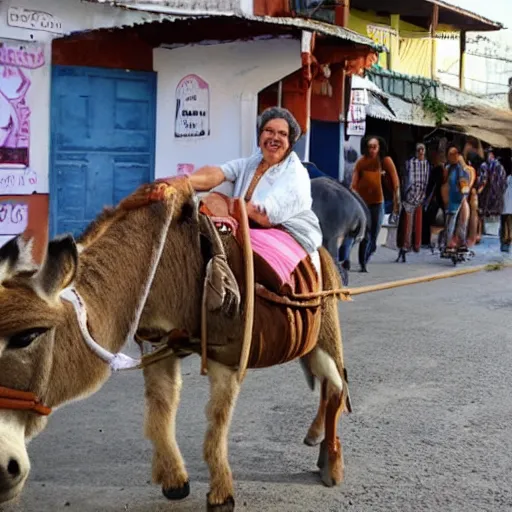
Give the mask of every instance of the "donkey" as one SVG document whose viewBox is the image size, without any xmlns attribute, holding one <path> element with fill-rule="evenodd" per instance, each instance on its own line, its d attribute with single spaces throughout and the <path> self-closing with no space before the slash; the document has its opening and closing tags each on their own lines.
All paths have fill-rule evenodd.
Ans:
<svg viewBox="0 0 512 512">
<path fill-rule="evenodd" d="M 177 331 L 190 333 L 189 337 L 175 336 L 169 356 L 143 369 L 145 384 L 145 434 L 153 443 L 152 477 L 167 499 L 184 499 L 190 492 L 189 477 L 176 440 L 175 425 L 182 381 L 179 359 L 201 351 L 199 340 L 203 286 L 211 243 L 195 194 L 186 179 L 170 180 L 167 196 L 138 205 L 136 193 L 99 217 L 76 242 L 71 236 L 55 239 L 48 244 L 46 256 L 40 266 L 32 263 L 30 238 L 19 236 L 0 248 L 0 504 L 20 495 L 28 477 L 30 466 L 26 443 L 45 428 L 47 415 L 54 409 L 74 400 L 83 399 L 99 390 L 111 374 L 111 367 L 83 341 L 90 337 L 104 353 L 117 354 L 136 332 L 149 338 L 162 338 Z M 240 315 L 218 314 L 217 322 L 209 322 L 208 353 L 208 375 L 210 383 L 210 397 L 207 409 L 208 426 L 204 442 L 204 455 L 211 477 L 206 510 L 219 512 L 234 511 L 234 484 L 228 460 L 228 430 L 240 387 L 236 367 L 240 357 L 242 325 Z M 321 445 L 318 465 L 323 483 L 328 486 L 339 484 L 344 476 L 342 448 L 336 431 L 340 412 L 350 411 L 336 296 L 329 296 L 322 302 L 319 330 L 313 348 L 300 359 L 311 384 L 316 377 L 321 383 L 320 407 L 304 441 L 310 445 Z M 340 286 L 337 270 L 328 254 L 321 250 L 322 289 L 334 289 Z M 78 315 L 71 303 L 63 299 L 71 289 L 80 298 L 82 313 Z"/>
<path fill-rule="evenodd" d="M 312 208 L 319 219 L 323 235 L 323 245 L 327 250 L 338 266 L 344 285 L 348 285 L 348 271 L 350 267 L 350 251 L 354 243 L 358 243 L 364 238 L 368 236 L 371 220 L 368 208 L 360 196 L 340 182 L 325 175 L 313 178 L 311 182 L 311 189 L 313 201 Z"/>
</svg>

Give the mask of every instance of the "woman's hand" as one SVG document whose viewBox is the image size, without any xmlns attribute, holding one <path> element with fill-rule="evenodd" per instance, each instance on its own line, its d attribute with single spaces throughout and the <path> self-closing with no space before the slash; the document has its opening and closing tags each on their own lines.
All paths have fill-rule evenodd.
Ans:
<svg viewBox="0 0 512 512">
<path fill-rule="evenodd" d="M 249 219 L 253 220 L 255 222 L 263 227 L 270 228 L 271 224 L 267 216 L 264 208 L 260 206 L 256 206 L 252 201 L 246 202 L 246 208 Z"/>
</svg>

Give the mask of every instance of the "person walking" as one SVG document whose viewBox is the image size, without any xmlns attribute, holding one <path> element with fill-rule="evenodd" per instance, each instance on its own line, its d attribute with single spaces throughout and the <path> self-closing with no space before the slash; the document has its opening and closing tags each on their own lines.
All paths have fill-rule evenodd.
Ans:
<svg viewBox="0 0 512 512">
<path fill-rule="evenodd" d="M 359 260 L 362 272 L 367 272 L 367 265 L 370 258 L 377 248 L 377 242 L 384 216 L 384 195 L 382 183 L 384 179 L 389 182 L 393 193 L 393 213 L 398 216 L 400 209 L 400 185 L 397 170 L 391 158 L 387 156 L 385 142 L 380 137 L 372 136 L 367 138 L 363 147 L 363 154 L 357 161 L 354 169 L 351 188 L 360 195 L 370 210 L 371 226 L 369 235 L 359 245 Z"/>
</svg>

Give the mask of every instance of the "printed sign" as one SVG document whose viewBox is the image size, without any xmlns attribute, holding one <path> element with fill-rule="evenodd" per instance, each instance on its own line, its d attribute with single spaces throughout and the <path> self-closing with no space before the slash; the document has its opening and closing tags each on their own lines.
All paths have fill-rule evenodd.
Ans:
<svg viewBox="0 0 512 512">
<path fill-rule="evenodd" d="M 351 104 L 349 108 L 347 122 L 347 135 L 354 136 L 364 136 L 366 128 L 366 110 L 365 105 Z"/>
<path fill-rule="evenodd" d="M 63 33 L 62 25 L 61 21 L 56 18 L 52 14 L 41 11 L 32 10 L 19 7 L 9 7 L 7 17 L 7 22 L 9 26 L 32 30 L 43 31 L 59 34 Z"/>
<path fill-rule="evenodd" d="M 41 192 L 38 189 L 38 178 L 37 173 L 29 168 L 22 168 L 18 169 L 14 168 L 8 169 L 0 169 L 0 195 L 29 195 L 35 192 Z"/>
<path fill-rule="evenodd" d="M 183 78 L 179 83 L 176 90 L 176 107 L 175 130 L 175 137 L 180 138 L 190 138 L 205 137 L 210 135 L 209 119 L 210 101 L 208 84 L 197 75 L 192 74 Z"/>
</svg>

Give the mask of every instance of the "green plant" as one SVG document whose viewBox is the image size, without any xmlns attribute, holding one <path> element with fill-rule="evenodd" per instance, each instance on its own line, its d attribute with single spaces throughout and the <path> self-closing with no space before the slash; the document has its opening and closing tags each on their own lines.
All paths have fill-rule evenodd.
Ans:
<svg viewBox="0 0 512 512">
<path fill-rule="evenodd" d="M 448 112 L 448 108 L 446 104 L 445 104 L 436 97 L 430 95 L 429 92 L 424 92 L 421 97 L 422 99 L 422 106 L 425 112 L 431 113 L 435 118 L 437 125 L 440 125 L 446 118 Z"/>
</svg>

